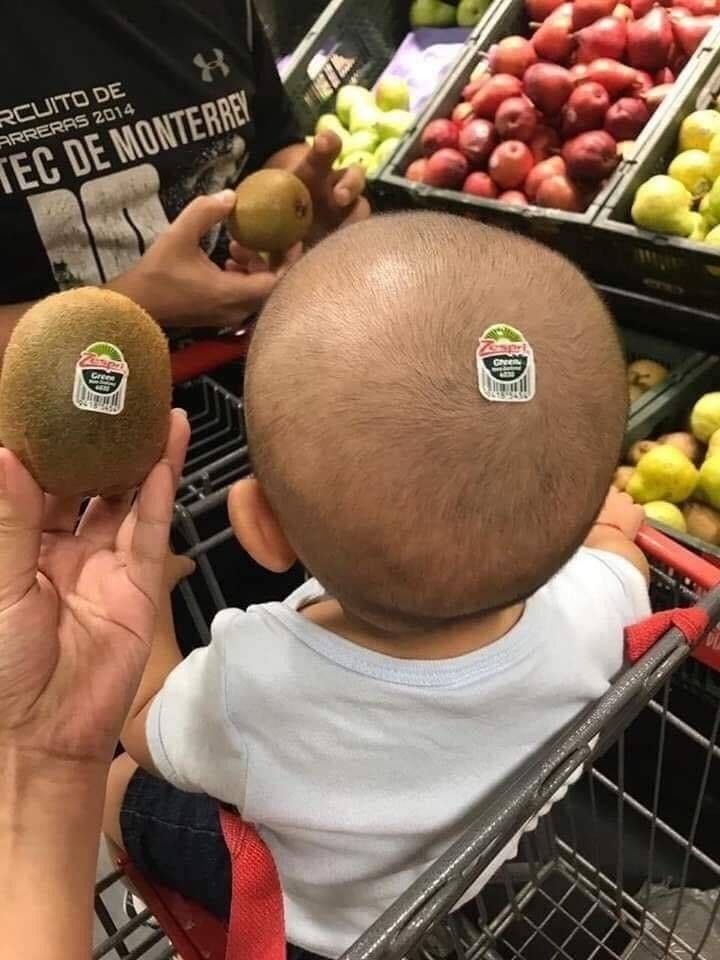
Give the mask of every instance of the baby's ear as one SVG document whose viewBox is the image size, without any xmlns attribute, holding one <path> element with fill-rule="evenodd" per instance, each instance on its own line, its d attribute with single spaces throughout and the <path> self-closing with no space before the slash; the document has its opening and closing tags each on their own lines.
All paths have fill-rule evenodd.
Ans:
<svg viewBox="0 0 720 960">
<path fill-rule="evenodd" d="M 238 540 L 248 553 L 261 565 L 272 572 L 281 573 L 290 568 L 296 562 L 296 556 L 285 536 L 272 508 L 255 478 L 249 477 L 236 482 L 230 489 L 228 499 L 228 512 L 232 528 Z"/>
</svg>

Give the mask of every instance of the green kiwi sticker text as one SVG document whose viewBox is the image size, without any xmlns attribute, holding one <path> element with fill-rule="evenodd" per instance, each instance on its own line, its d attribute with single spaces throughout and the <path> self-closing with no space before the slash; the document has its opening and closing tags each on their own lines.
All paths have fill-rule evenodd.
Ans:
<svg viewBox="0 0 720 960">
<path fill-rule="evenodd" d="M 73 392 L 73 403 L 78 409 L 97 413 L 117 415 L 124 409 L 129 372 L 129 368 L 120 349 L 112 343 L 99 341 L 91 344 L 82 351 L 76 365 Z"/>
</svg>

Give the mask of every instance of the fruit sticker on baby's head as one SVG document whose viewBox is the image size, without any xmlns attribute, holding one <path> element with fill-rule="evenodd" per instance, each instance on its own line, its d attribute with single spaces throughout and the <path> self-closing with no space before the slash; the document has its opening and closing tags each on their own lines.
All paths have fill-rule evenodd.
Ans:
<svg viewBox="0 0 720 960">
<path fill-rule="evenodd" d="M 442 213 L 381 215 L 334 234 L 309 252 L 278 285 L 260 318 L 248 361 L 245 392 L 249 440 L 256 477 L 291 546 L 304 564 L 350 612 L 387 630 L 415 629 L 506 606 L 533 593 L 563 565 L 584 540 L 608 491 L 621 448 L 628 404 L 623 352 L 609 312 L 583 275 L 567 261 L 529 239 Z M 524 402 L 490 402 L 479 388 L 479 339 L 495 344 L 487 353 L 511 361 L 505 383 L 522 382 Z M 503 382 L 492 377 L 488 390 Z"/>
</svg>

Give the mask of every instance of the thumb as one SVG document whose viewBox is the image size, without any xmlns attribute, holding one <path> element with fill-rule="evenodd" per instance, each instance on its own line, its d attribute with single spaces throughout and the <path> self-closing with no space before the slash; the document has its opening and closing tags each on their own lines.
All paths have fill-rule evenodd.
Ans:
<svg viewBox="0 0 720 960">
<path fill-rule="evenodd" d="M 172 588 L 183 579 L 189 576 L 194 572 L 196 565 L 194 560 L 182 554 L 178 555 L 170 552 L 166 560 L 165 569 L 165 578 L 168 585 Z"/>
<path fill-rule="evenodd" d="M 227 189 L 211 195 L 197 197 L 181 211 L 170 227 L 172 233 L 176 239 L 190 242 L 196 245 L 210 229 L 228 216 L 232 209 L 235 201 L 235 191 Z"/>
<path fill-rule="evenodd" d="M 0 448 L 0 613 L 17 602 L 28 592 L 35 581 L 42 534 L 42 523 L 44 507 L 44 495 L 20 461 L 8 450 Z"/>
</svg>

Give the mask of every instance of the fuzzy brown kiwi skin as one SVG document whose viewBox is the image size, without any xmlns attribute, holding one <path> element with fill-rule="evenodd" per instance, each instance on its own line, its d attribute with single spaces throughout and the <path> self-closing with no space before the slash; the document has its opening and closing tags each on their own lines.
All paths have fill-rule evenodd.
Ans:
<svg viewBox="0 0 720 960">
<path fill-rule="evenodd" d="M 146 312 L 120 293 L 88 287 L 53 295 L 34 305 L 18 322 L 6 350 L 0 380 L 0 442 L 15 453 L 46 492 L 62 496 L 119 495 L 136 488 L 162 454 L 166 440 L 171 397 L 171 371 L 166 337 Z M 71 401 L 76 365 L 83 350 L 96 341 L 109 341 L 122 351 L 129 368 L 124 410 L 115 416 L 77 409 Z"/>
</svg>

